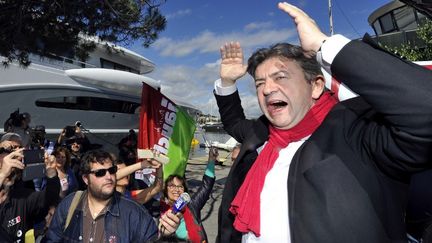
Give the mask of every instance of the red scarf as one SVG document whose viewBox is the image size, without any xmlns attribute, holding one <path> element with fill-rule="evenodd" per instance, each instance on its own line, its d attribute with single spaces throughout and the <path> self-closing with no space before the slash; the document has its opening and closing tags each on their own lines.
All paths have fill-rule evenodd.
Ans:
<svg viewBox="0 0 432 243">
<path fill-rule="evenodd" d="M 282 130 L 275 128 L 271 125 L 269 127 L 269 140 L 259 155 L 249 171 L 243 183 L 231 204 L 230 211 L 235 217 L 234 228 L 242 233 L 253 232 L 258 238 L 260 235 L 260 210 L 250 210 L 253 209 L 260 209 L 260 196 L 264 183 L 266 175 L 272 168 L 279 155 L 280 150 L 287 147 L 289 143 L 298 141 L 312 134 L 317 129 L 333 106 L 337 103 L 337 100 L 332 96 L 330 92 L 325 92 L 297 125 L 290 129 L 286 130 Z"/>
<path fill-rule="evenodd" d="M 187 205 L 182 211 L 183 217 L 185 221 L 186 228 L 188 236 L 188 242 L 197 243 L 201 243 L 206 242 L 205 240 L 204 231 L 200 224 L 196 221 L 191 211 Z M 161 215 L 165 213 L 167 211 L 173 207 L 166 203 L 162 199 L 160 202 Z"/>
</svg>

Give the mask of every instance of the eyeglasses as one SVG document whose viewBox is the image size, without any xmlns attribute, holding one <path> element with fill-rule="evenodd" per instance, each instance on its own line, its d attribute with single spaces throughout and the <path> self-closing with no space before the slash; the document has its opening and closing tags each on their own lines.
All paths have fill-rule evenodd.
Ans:
<svg viewBox="0 0 432 243">
<path fill-rule="evenodd" d="M 89 174 L 93 174 L 97 177 L 101 177 L 105 176 L 107 171 L 108 171 L 110 175 L 111 173 L 111 175 L 116 173 L 117 171 L 117 166 L 113 166 L 107 169 L 100 169 L 88 172 Z"/>
<path fill-rule="evenodd" d="M 170 184 L 169 183 L 168 188 L 172 190 L 176 189 L 180 190 L 184 190 L 184 186 L 182 185 L 178 185 Z"/>
</svg>

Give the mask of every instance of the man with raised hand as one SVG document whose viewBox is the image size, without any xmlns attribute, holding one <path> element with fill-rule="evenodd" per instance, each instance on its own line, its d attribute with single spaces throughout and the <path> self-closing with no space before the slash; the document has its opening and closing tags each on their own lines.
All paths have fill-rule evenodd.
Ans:
<svg viewBox="0 0 432 243">
<path fill-rule="evenodd" d="M 217 242 L 369 242 L 407 242 L 404 219 L 407 189 L 410 177 L 414 173 L 431 167 L 432 147 L 432 72 L 414 64 L 400 59 L 379 48 L 366 37 L 361 41 L 351 41 L 340 35 L 329 37 L 322 33 L 312 19 L 301 10 L 287 3 L 279 3 L 278 7 L 289 15 L 296 24 L 301 46 L 282 43 L 258 50 L 248 59 L 248 65 L 243 64 L 243 52 L 239 43 L 228 43 L 221 47 L 221 58 L 220 79 L 215 82 L 215 93 L 225 130 L 242 144 L 241 150 L 232 167 L 226 182 L 219 214 L 219 228 Z M 245 119 L 239 96 L 235 84 L 238 79 L 245 75 L 246 71 L 254 78 L 259 105 L 264 115 L 255 121 Z M 361 96 L 338 103 L 332 93 L 325 89 L 321 66 Z"/>
</svg>

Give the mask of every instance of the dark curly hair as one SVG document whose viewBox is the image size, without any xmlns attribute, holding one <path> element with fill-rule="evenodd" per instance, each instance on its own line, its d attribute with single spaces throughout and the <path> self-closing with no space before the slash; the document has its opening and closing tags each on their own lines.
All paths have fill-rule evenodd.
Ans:
<svg viewBox="0 0 432 243">
<path fill-rule="evenodd" d="M 274 57 L 291 60 L 295 61 L 302 69 L 304 73 L 305 79 L 310 82 L 318 75 L 322 75 L 321 69 L 319 64 L 316 60 L 315 55 L 311 57 L 306 56 L 303 50 L 300 46 L 293 45 L 286 43 L 278 43 L 267 48 L 263 48 L 256 50 L 248 60 L 248 66 L 247 71 L 251 76 L 255 78 L 255 72 L 257 67 L 266 60 Z"/>
<path fill-rule="evenodd" d="M 83 175 L 88 174 L 91 170 L 91 163 L 98 163 L 102 165 L 104 164 L 104 163 L 107 159 L 111 161 L 114 167 L 115 164 L 116 166 L 116 162 L 111 155 L 111 154 L 103 150 L 92 150 L 87 152 L 86 152 L 82 158 L 82 160 L 80 166 L 80 173 Z"/>
</svg>

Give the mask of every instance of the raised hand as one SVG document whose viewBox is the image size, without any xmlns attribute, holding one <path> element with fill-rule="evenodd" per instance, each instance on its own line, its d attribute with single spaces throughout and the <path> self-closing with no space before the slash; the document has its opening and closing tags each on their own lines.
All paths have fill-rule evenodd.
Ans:
<svg viewBox="0 0 432 243">
<path fill-rule="evenodd" d="M 220 75 L 222 83 L 222 86 L 229 86 L 235 84 L 236 80 L 240 78 L 245 75 L 246 71 L 247 65 L 244 65 L 243 55 L 243 51 L 241 47 L 239 42 L 231 42 L 226 44 L 220 48 L 221 58 L 222 59 L 220 69 Z"/>
<path fill-rule="evenodd" d="M 310 56 L 316 53 L 319 49 L 324 40 L 330 37 L 321 32 L 321 31 L 313 19 L 311 18 L 304 12 L 300 9 L 292 5 L 285 2 L 278 3 L 278 8 L 290 15 L 293 20 L 296 24 L 301 46 L 306 53 L 306 55 L 310 54 Z"/>
<path fill-rule="evenodd" d="M 211 147 L 209 150 L 209 154 L 208 161 L 216 161 L 218 157 L 219 153 L 217 148 L 215 147 Z"/>
<path fill-rule="evenodd" d="M 24 165 L 22 162 L 23 155 L 22 153 L 23 149 L 22 148 L 7 154 L 9 155 L 3 156 L 6 154 L 2 154 L 2 159 L 1 157 L 2 162 L 0 164 L 0 177 L 2 178 L 6 178 L 11 174 L 13 170 L 18 169 L 24 169 Z"/>
</svg>

